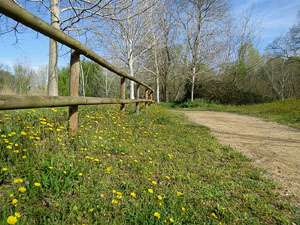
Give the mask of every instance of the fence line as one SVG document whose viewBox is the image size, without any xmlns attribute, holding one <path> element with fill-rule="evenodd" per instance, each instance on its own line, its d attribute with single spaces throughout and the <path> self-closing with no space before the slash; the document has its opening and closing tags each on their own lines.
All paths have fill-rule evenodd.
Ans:
<svg viewBox="0 0 300 225">
<path fill-rule="evenodd" d="M 23 24 L 24 25 L 29 27 L 36 31 L 37 31 L 71 48 L 95 62 L 120 76 L 136 82 L 137 83 L 153 91 L 151 87 L 125 72 L 120 70 L 104 59 L 98 55 L 86 46 L 66 34 L 62 31 L 55 28 L 46 22 L 9 0 L 1 0 L 0 9 L 0 13 L 1 13 Z"/>
<path fill-rule="evenodd" d="M 136 103 L 136 113 L 139 113 L 139 103 L 145 103 L 146 110 L 148 110 L 148 105 L 153 102 L 153 89 L 146 84 L 114 66 L 98 55 L 86 46 L 59 30 L 32 14 L 18 5 L 9 0 L 1 0 L 0 9 L 0 13 L 5 15 L 24 25 L 29 27 L 36 31 L 41 33 L 71 48 L 70 71 L 70 81 L 69 86 L 70 92 L 70 96 L 65 97 L 61 96 L 56 97 L 52 96 L 48 97 L 42 96 L 20 96 L 0 95 L 0 110 L 17 109 L 35 108 L 58 107 L 69 106 L 69 133 L 72 135 L 76 134 L 78 129 L 78 105 L 118 104 L 121 104 L 121 113 L 124 114 L 126 104 Z M 83 55 L 121 77 L 121 99 L 86 97 L 78 97 L 79 75 L 80 70 L 79 66 L 80 60 L 80 55 Z M 137 88 L 136 93 L 137 99 L 130 100 L 126 100 L 125 97 L 126 78 L 137 83 Z M 140 86 L 145 87 L 145 99 L 140 99 Z"/>
</svg>

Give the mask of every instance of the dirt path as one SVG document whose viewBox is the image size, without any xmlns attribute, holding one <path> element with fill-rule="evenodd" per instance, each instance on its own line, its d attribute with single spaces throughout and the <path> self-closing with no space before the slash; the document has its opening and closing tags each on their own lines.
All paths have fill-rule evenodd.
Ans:
<svg viewBox="0 0 300 225">
<path fill-rule="evenodd" d="M 201 111 L 184 111 L 185 115 L 192 121 L 210 128 L 213 136 L 217 137 L 218 141 L 231 147 L 253 159 L 254 165 L 267 169 L 268 175 L 281 184 L 284 189 L 280 192 L 286 195 L 294 194 L 300 197 L 300 131 L 274 122 L 267 122 L 262 119 L 249 116 L 221 112 Z"/>
</svg>

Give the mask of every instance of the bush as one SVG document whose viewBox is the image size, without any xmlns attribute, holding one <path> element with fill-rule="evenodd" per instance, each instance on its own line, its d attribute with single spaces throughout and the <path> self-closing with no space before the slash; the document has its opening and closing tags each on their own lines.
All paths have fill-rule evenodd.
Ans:
<svg viewBox="0 0 300 225">
<path fill-rule="evenodd" d="M 195 85 L 194 98 L 202 98 L 214 102 L 222 104 L 233 104 L 238 105 L 249 104 L 253 104 L 271 101 L 271 99 L 252 92 L 245 91 L 237 88 L 231 83 L 212 80 L 210 81 L 200 82 Z M 190 90 L 191 88 L 191 84 L 187 84 L 185 87 L 186 92 L 184 100 L 190 99 L 191 94 Z"/>
</svg>

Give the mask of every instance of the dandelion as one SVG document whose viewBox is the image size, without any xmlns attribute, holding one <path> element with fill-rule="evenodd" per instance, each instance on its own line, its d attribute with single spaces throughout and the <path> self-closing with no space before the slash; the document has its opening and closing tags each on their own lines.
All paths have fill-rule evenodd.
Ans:
<svg viewBox="0 0 300 225">
<path fill-rule="evenodd" d="M 12 197 L 15 195 L 11 194 L 8 196 L 12 198 Z"/>
<path fill-rule="evenodd" d="M 5 148 L 9 149 L 12 149 L 12 146 L 9 145 Z"/>
<path fill-rule="evenodd" d="M 26 188 L 25 187 L 21 187 L 17 190 L 23 193 L 24 192 L 26 192 Z"/>
<path fill-rule="evenodd" d="M 18 203 L 18 200 L 17 199 L 13 199 L 11 203 L 12 204 L 14 205 Z"/>
<path fill-rule="evenodd" d="M 24 155 L 23 157 L 22 155 L 22 159 L 26 159 L 28 157 Z"/>
<path fill-rule="evenodd" d="M 1 169 L 1 171 L 5 172 L 5 171 L 9 170 L 8 169 L 4 167 L 4 168 Z"/>
<path fill-rule="evenodd" d="M 92 208 L 87 211 L 90 212 L 90 213 L 94 211 L 94 209 Z"/>
<path fill-rule="evenodd" d="M 41 184 L 37 182 L 35 183 L 34 184 L 35 187 L 40 187 L 41 185 Z"/>
<path fill-rule="evenodd" d="M 24 131 L 20 131 L 22 132 L 20 134 L 25 136 L 26 135 L 28 134 Z"/>
<path fill-rule="evenodd" d="M 218 218 L 214 212 L 211 214 L 215 219 L 219 219 Z"/>
<path fill-rule="evenodd" d="M 160 214 L 157 212 L 155 212 L 154 215 L 156 217 L 159 219 L 160 219 Z"/>
<path fill-rule="evenodd" d="M 117 199 L 122 199 L 124 197 L 121 195 L 117 195 Z"/>
<path fill-rule="evenodd" d="M 19 218 L 21 217 L 21 214 L 19 212 L 15 212 L 14 215 Z"/>
<path fill-rule="evenodd" d="M 14 182 L 15 184 L 20 183 L 24 182 L 23 181 L 23 179 L 15 179 Z"/>
<path fill-rule="evenodd" d="M 54 168 L 51 166 L 47 167 L 51 170 Z"/>
<path fill-rule="evenodd" d="M 62 172 L 65 174 L 67 174 L 67 172 L 65 171 Z"/>
<path fill-rule="evenodd" d="M 77 174 L 80 176 L 83 176 L 83 174 L 81 173 Z"/>
<path fill-rule="evenodd" d="M 17 219 L 15 216 L 9 216 L 7 219 L 7 223 L 9 224 L 13 224 L 17 223 L 18 220 Z"/>
<path fill-rule="evenodd" d="M 153 193 L 153 189 L 148 189 L 148 192 L 152 194 Z"/>
<path fill-rule="evenodd" d="M 181 192 L 177 192 L 177 196 L 179 197 L 183 195 L 183 193 Z"/>
<path fill-rule="evenodd" d="M 113 199 L 112 202 L 112 204 L 117 204 L 118 202 L 118 201 Z"/>
<path fill-rule="evenodd" d="M 185 212 L 187 210 L 183 207 L 182 206 L 182 211 Z"/>
<path fill-rule="evenodd" d="M 172 218 L 169 219 L 170 223 L 174 223 L 174 219 Z"/>
<path fill-rule="evenodd" d="M 166 179 L 170 180 L 170 177 L 169 176 L 165 176 L 166 178 Z"/>
<path fill-rule="evenodd" d="M 164 198 L 160 195 L 159 195 L 156 197 L 160 200 L 162 200 Z"/>
<path fill-rule="evenodd" d="M 129 194 L 133 197 L 136 197 L 136 194 L 133 192 L 132 192 Z"/>
<path fill-rule="evenodd" d="M 157 182 L 156 181 L 152 181 L 152 184 L 157 185 Z"/>
<path fill-rule="evenodd" d="M 103 194 L 101 194 L 100 197 L 103 198 L 106 196 Z"/>
</svg>

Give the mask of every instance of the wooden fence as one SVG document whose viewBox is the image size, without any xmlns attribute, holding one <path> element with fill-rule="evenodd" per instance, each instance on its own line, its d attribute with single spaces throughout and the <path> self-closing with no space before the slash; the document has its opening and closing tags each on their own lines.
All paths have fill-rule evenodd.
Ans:
<svg viewBox="0 0 300 225">
<path fill-rule="evenodd" d="M 70 92 L 70 96 L 65 97 L 61 96 L 57 97 L 35 96 L 18 96 L 0 95 L 0 110 L 35 108 L 58 107 L 69 106 L 69 120 L 70 134 L 73 135 L 77 133 L 78 121 L 78 105 L 118 104 L 121 104 L 121 112 L 125 113 L 125 104 L 136 103 L 136 113 L 139 114 L 139 104 L 144 103 L 147 110 L 150 103 L 153 103 L 153 89 L 149 86 L 114 66 L 98 55 L 86 46 L 59 30 L 55 28 L 11 1 L 9 0 L 1 0 L 0 7 L 0 13 L 1 13 L 25 25 L 42 34 L 71 48 L 70 71 L 70 82 L 69 86 Z M 78 97 L 79 75 L 80 70 L 79 66 L 80 60 L 80 55 L 83 55 L 102 66 L 115 73 L 121 77 L 121 99 L 86 97 Z M 136 99 L 130 100 L 125 98 L 125 90 L 126 78 L 137 83 L 136 95 Z M 145 90 L 145 99 L 140 99 L 140 89 L 141 85 Z"/>
</svg>

